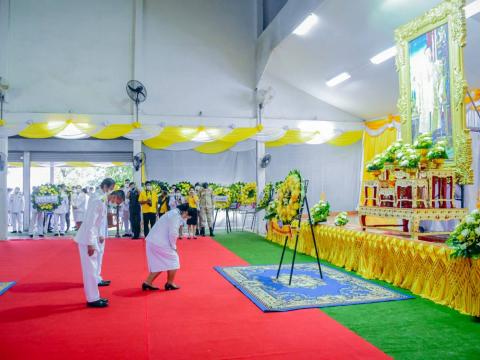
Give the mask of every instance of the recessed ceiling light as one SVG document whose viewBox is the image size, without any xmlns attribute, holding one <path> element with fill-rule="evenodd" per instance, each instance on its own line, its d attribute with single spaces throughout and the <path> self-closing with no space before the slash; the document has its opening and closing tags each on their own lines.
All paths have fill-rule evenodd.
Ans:
<svg viewBox="0 0 480 360">
<path fill-rule="evenodd" d="M 311 29 L 317 22 L 318 18 L 315 14 L 311 13 L 293 32 L 293 34 L 297 35 L 302 36 L 308 33 Z"/>
<path fill-rule="evenodd" d="M 477 0 L 465 6 L 464 10 L 465 12 L 465 17 L 468 18 L 469 18 L 475 15 L 480 12 L 480 0 Z"/>
<path fill-rule="evenodd" d="M 370 59 L 370 61 L 374 64 L 380 64 L 393 57 L 397 55 L 397 50 L 396 46 L 393 46 L 381 52 Z"/>
<path fill-rule="evenodd" d="M 333 87 L 351 78 L 351 76 L 348 72 L 344 72 L 340 74 L 331 79 L 326 82 L 326 85 L 330 87 Z"/>
</svg>

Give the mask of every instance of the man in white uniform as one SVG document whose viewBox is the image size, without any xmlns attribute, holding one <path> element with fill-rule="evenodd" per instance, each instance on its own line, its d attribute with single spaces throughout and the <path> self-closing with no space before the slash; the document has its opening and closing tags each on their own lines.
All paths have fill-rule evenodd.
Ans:
<svg viewBox="0 0 480 360">
<path fill-rule="evenodd" d="M 44 237 L 44 212 L 35 208 L 32 203 L 31 206 L 31 210 L 30 208 L 31 218 L 29 226 L 29 234 L 31 238 L 32 238 L 38 233 L 40 237 Z M 36 187 L 32 188 L 35 192 L 36 188 Z"/>
<path fill-rule="evenodd" d="M 159 290 L 158 287 L 153 286 L 153 282 L 163 271 L 167 271 L 167 281 L 165 285 L 165 290 L 176 290 L 180 288 L 175 284 L 174 280 L 176 273 L 179 268 L 179 259 L 176 244 L 179 233 L 179 229 L 183 222 L 191 217 L 192 211 L 197 209 L 189 209 L 188 204 L 181 204 L 174 209 L 169 211 L 158 220 L 153 227 L 146 238 L 146 251 L 148 266 L 150 272 L 142 287 L 142 291 L 151 290 Z"/>
<path fill-rule="evenodd" d="M 74 239 L 78 244 L 83 276 L 84 289 L 88 307 L 97 307 L 99 308 L 108 306 L 108 300 L 100 297 L 98 286 L 99 252 L 100 245 L 104 243 L 105 239 L 105 228 L 107 213 L 107 200 L 113 203 L 121 204 L 123 192 L 114 192 L 110 194 L 115 185 L 115 180 L 108 178 L 103 180 L 100 186 L 101 194 L 92 195 L 88 205 L 85 218 L 83 223 Z"/>
<path fill-rule="evenodd" d="M 64 236 L 66 228 L 66 215 L 68 211 L 69 204 L 68 197 L 67 193 L 66 193 L 64 185 L 60 185 L 60 196 L 61 202 L 59 206 L 53 211 L 54 236 Z"/>
<path fill-rule="evenodd" d="M 73 214 L 74 220 L 76 224 L 76 230 L 78 231 L 84 219 L 86 208 L 87 200 L 86 189 L 82 189 L 82 186 L 77 186 L 75 193 L 72 196 L 72 204 Z"/>
<path fill-rule="evenodd" d="M 20 188 L 16 187 L 13 194 L 11 194 L 9 203 L 9 207 L 11 212 L 11 217 L 12 233 L 21 233 L 23 226 L 23 221 L 22 216 L 24 212 L 24 206 L 25 206 L 23 194 L 20 192 Z"/>
</svg>

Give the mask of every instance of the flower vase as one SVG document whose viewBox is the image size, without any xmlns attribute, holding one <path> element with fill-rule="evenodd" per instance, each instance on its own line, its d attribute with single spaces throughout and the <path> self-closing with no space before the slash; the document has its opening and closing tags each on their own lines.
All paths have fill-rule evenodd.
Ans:
<svg viewBox="0 0 480 360">
<path fill-rule="evenodd" d="M 442 167 L 445 161 L 445 159 L 441 158 L 437 158 L 439 159 L 432 159 L 432 163 L 434 168 L 438 169 Z"/>
<path fill-rule="evenodd" d="M 380 176 L 381 172 L 380 170 L 375 170 L 371 171 L 371 173 L 374 177 L 378 178 Z"/>
</svg>

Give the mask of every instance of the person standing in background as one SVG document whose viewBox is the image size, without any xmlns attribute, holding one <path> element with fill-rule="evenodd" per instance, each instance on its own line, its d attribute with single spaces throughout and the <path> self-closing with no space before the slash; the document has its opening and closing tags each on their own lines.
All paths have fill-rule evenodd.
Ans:
<svg viewBox="0 0 480 360">
<path fill-rule="evenodd" d="M 32 202 L 31 201 L 31 206 L 30 213 L 31 215 L 29 227 L 29 232 L 30 238 L 32 238 L 38 233 L 40 237 L 44 237 L 44 212 L 34 207 Z M 33 187 L 33 191 L 36 191 L 37 187 Z"/>
<path fill-rule="evenodd" d="M 86 209 L 87 201 L 87 189 L 82 189 L 80 185 L 76 187 L 75 192 L 72 196 L 72 204 L 73 214 L 74 220 L 76 224 L 76 230 L 78 231 L 84 219 Z"/>
<path fill-rule="evenodd" d="M 192 209 L 191 213 L 192 215 L 187 221 L 188 230 L 188 234 L 187 238 L 190 239 L 190 238 L 197 239 L 196 234 L 198 219 L 198 213 L 199 197 L 198 197 L 194 188 L 190 188 L 189 193 L 187 197 L 187 202 L 189 206 L 190 209 Z"/>
<path fill-rule="evenodd" d="M 124 186 L 122 189 L 124 192 L 125 196 L 125 200 L 122 204 L 120 209 L 120 213 L 124 231 L 124 237 L 130 237 L 132 236 L 130 219 L 129 202 L 128 195 L 130 183 L 130 179 L 126 179 L 124 182 Z"/>
<path fill-rule="evenodd" d="M 7 194 L 6 203 L 5 205 L 7 209 L 7 217 L 8 215 L 7 222 L 7 226 L 11 226 L 12 225 L 11 216 L 11 209 L 10 198 L 12 194 L 13 189 L 11 188 L 7 188 Z"/>
<path fill-rule="evenodd" d="M 53 215 L 54 236 L 64 236 L 66 227 L 66 215 L 68 211 L 69 204 L 68 200 L 68 196 L 65 190 L 65 185 L 60 185 L 60 205 L 54 210 Z"/>
<path fill-rule="evenodd" d="M 205 228 L 208 223 L 210 233 L 210 236 L 214 237 L 213 228 L 213 220 L 214 198 L 213 191 L 209 188 L 208 183 L 204 183 L 202 187 L 203 187 L 200 193 L 200 210 L 202 222 L 201 226 L 200 235 L 205 237 Z"/>
<path fill-rule="evenodd" d="M 9 206 L 11 213 L 12 233 L 21 233 L 23 226 L 23 216 L 25 206 L 24 197 L 20 191 L 20 187 L 16 187 L 14 191 L 10 196 L 9 202 Z"/>
<path fill-rule="evenodd" d="M 152 186 L 150 181 L 145 182 L 145 188 L 141 192 L 139 197 L 139 201 L 141 205 L 143 215 L 144 235 L 146 237 L 151 229 L 154 225 L 156 221 L 157 208 L 158 202 L 158 193 L 152 189 Z"/>
<path fill-rule="evenodd" d="M 130 221 L 132 233 L 132 239 L 139 239 L 140 235 L 141 228 L 140 223 L 141 225 L 141 206 L 139 202 L 139 192 L 134 182 L 129 183 L 129 190 L 126 196 L 129 202 L 129 211 Z"/>
<path fill-rule="evenodd" d="M 158 214 L 159 218 L 163 216 L 164 214 L 170 210 L 169 207 L 169 196 L 167 192 L 168 191 L 163 190 L 159 198 L 158 203 L 159 203 L 158 210 Z"/>
</svg>

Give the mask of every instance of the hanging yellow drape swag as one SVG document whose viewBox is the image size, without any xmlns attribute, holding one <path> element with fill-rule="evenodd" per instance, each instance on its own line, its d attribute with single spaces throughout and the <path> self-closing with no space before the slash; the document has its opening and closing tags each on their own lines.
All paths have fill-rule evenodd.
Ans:
<svg viewBox="0 0 480 360">
<path fill-rule="evenodd" d="M 220 139 L 215 141 L 203 144 L 195 148 L 195 150 L 202 153 L 209 154 L 219 153 L 227 150 L 234 146 L 238 143 L 246 140 L 253 136 L 263 129 L 261 126 L 251 128 L 234 128 L 231 132 L 224 136 Z"/>
</svg>

